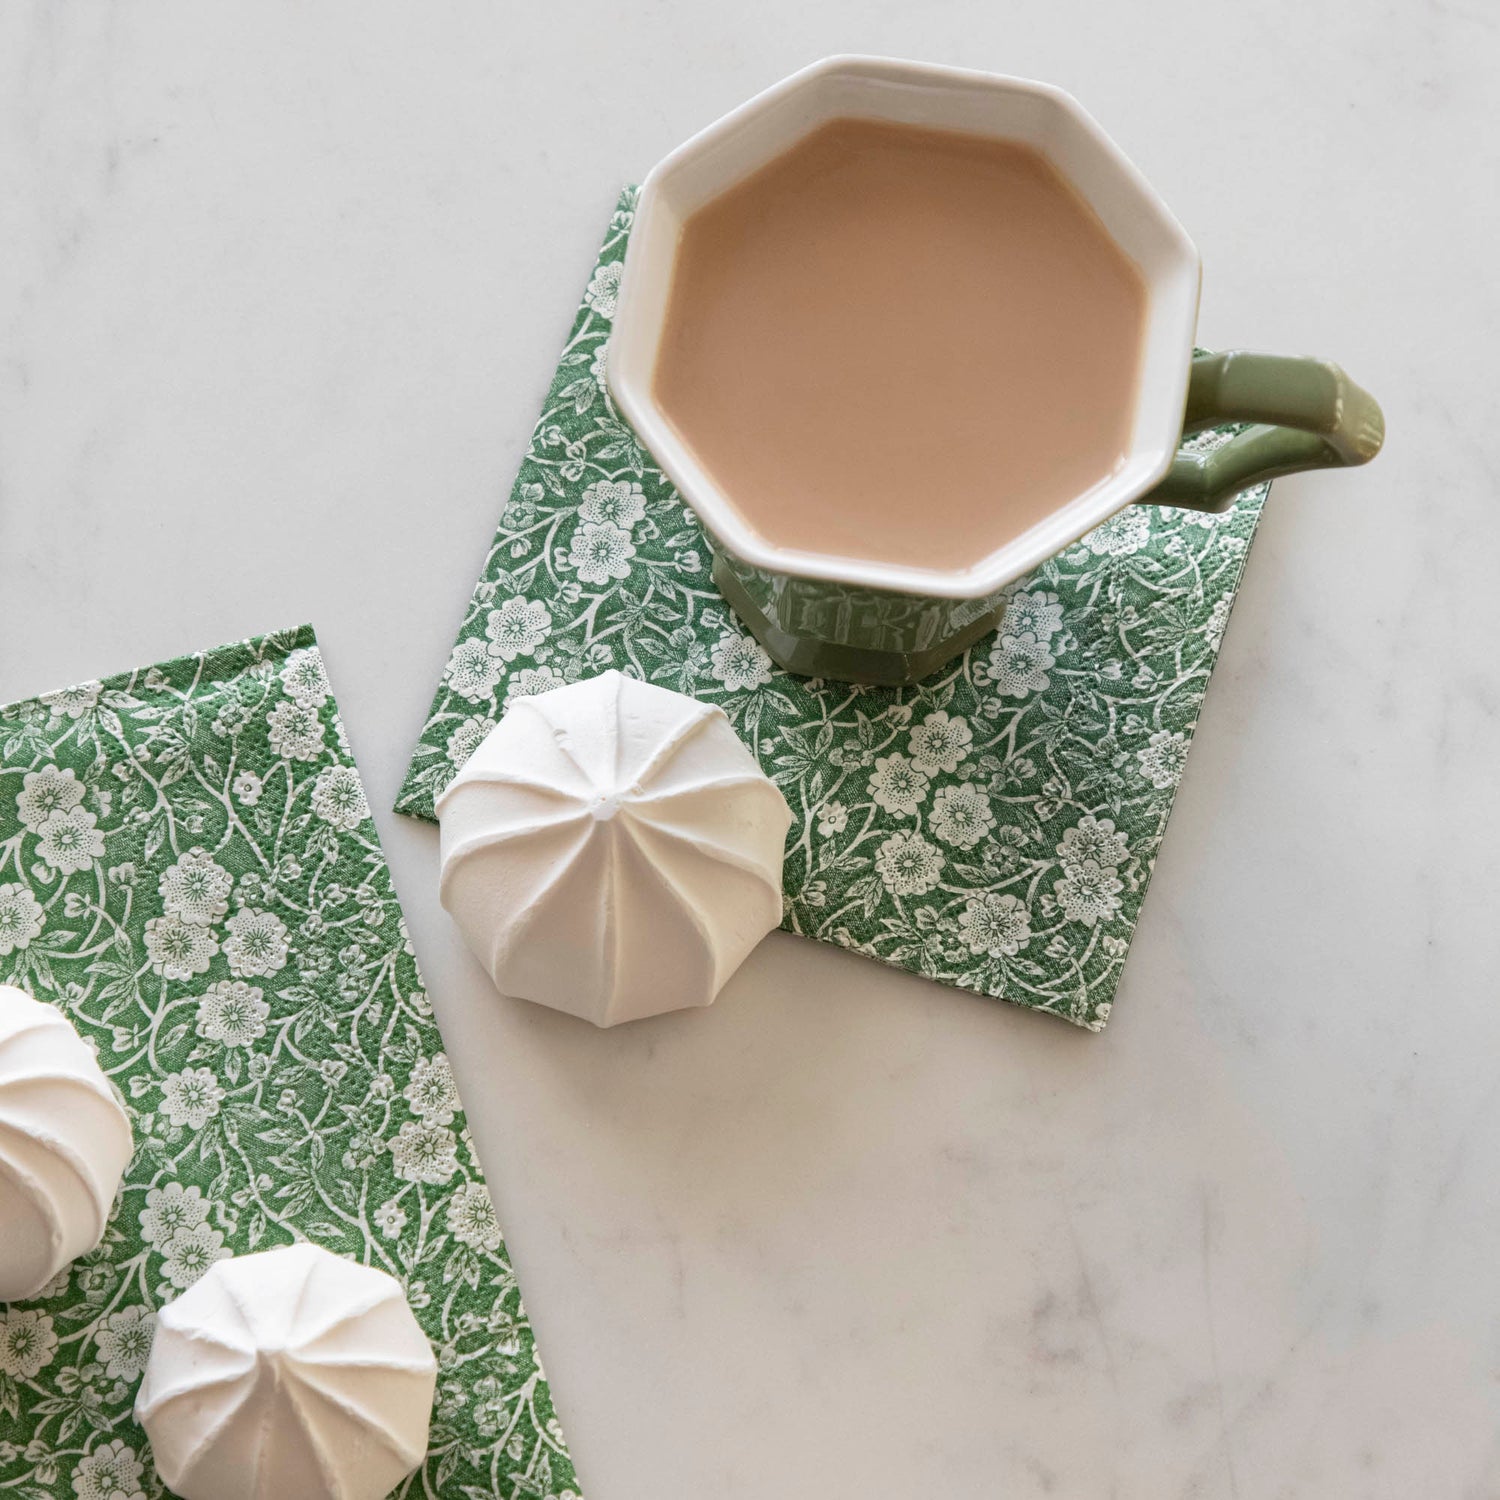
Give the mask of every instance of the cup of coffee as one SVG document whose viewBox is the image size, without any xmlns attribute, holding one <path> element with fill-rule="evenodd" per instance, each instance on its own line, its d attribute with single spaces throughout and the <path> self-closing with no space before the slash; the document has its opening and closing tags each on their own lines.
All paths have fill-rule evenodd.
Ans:
<svg viewBox="0 0 1500 1500">
<path fill-rule="evenodd" d="M 874 684 L 910 683 L 940 668 L 998 622 L 1008 585 L 1131 502 L 1223 510 L 1247 486 L 1298 470 L 1365 463 L 1380 449 L 1384 428 L 1379 405 L 1332 363 L 1244 352 L 1194 356 L 1201 265 L 1193 243 L 1141 175 L 1071 96 L 1044 84 L 918 63 L 836 56 L 786 79 L 685 143 L 652 170 L 641 189 L 608 352 L 607 379 L 616 402 L 712 538 L 716 584 L 775 661 L 795 672 Z M 1194 432 L 1227 423 L 1249 424 L 1220 445 L 1182 445 Z"/>
</svg>

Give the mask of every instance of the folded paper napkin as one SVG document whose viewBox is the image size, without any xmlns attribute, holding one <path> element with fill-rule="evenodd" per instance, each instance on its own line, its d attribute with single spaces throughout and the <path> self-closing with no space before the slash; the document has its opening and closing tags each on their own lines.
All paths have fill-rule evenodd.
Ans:
<svg viewBox="0 0 1500 1500">
<path fill-rule="evenodd" d="M 161 1495 L 131 1410 L 158 1309 L 221 1258 L 307 1239 L 401 1279 L 441 1364 L 429 1455 L 413 1495 L 574 1497 L 574 1476 L 510 1266 L 312 630 L 272 635 L 0 708 L 0 977 L 60 1006 L 92 1045 L 131 1110 L 137 1149 L 104 1241 L 26 1305 L 0 1306 L 0 1493 L 33 1499 Z"/>
<path fill-rule="evenodd" d="M 397 803 L 398 810 L 431 820 L 435 799 L 511 701 L 612 667 L 720 704 L 792 804 L 784 927 L 966 989 L 1028 1005 L 1098 1031 L 1105 1023 L 1267 488 L 1249 491 L 1223 516 L 1142 507 L 1126 509 L 1016 586 L 1000 630 L 919 687 L 873 690 L 791 676 L 774 667 L 714 589 L 704 532 L 613 406 L 604 384 L 604 361 L 636 195 L 622 195 Z M 1228 430 L 1193 439 L 1204 447 L 1223 441 Z"/>
</svg>

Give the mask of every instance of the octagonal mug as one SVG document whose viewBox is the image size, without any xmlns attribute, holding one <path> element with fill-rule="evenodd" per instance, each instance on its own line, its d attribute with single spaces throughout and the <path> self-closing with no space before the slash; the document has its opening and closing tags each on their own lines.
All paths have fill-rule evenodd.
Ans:
<svg viewBox="0 0 1500 1500">
<path fill-rule="evenodd" d="M 1011 584 L 1126 506 L 1138 502 L 1221 512 L 1247 487 L 1290 472 L 1367 463 L 1382 445 L 1385 424 L 1377 401 L 1328 361 L 1248 352 L 1194 353 L 1201 266 L 1195 246 L 1145 179 L 1073 97 L 1047 84 L 948 67 L 844 55 L 819 62 L 770 88 L 684 143 L 656 166 L 641 185 L 607 358 L 607 382 L 616 403 L 702 523 L 714 551 L 714 580 L 732 607 L 777 663 L 792 672 L 869 684 L 903 685 L 938 670 L 999 623 Z M 681 230 L 689 216 L 825 124 L 840 119 L 868 119 L 1023 143 L 1039 150 L 1088 204 L 1113 242 L 1138 268 L 1148 293 L 1134 410 L 1123 460 L 1089 487 L 1059 503 L 1019 535 L 959 567 L 935 568 L 789 548 L 757 529 L 723 489 L 657 400 L 653 389 Z M 1228 423 L 1243 424 L 1226 442 L 1192 444 L 1193 434 Z"/>
</svg>

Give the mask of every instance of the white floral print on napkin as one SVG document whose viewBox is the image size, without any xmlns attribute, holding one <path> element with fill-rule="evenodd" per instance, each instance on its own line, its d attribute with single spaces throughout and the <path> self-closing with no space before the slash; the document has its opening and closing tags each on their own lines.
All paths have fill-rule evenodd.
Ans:
<svg viewBox="0 0 1500 1500">
<path fill-rule="evenodd" d="M 315 640 L 306 627 L 0 708 L 0 977 L 60 1006 L 91 1044 L 132 1111 L 137 1150 L 105 1239 L 26 1306 L 0 1307 L 0 1493 L 36 1500 L 136 1500 L 163 1495 L 130 1410 L 151 1344 L 155 1313 L 225 1257 L 305 1238 L 398 1276 L 440 1358 L 430 1455 L 410 1493 L 576 1498 L 576 1483 L 517 1289 Z"/>
<path fill-rule="evenodd" d="M 1224 516 L 1143 507 L 1124 510 L 1015 586 L 999 629 L 933 678 L 903 690 L 863 690 L 783 674 L 727 608 L 709 576 L 710 552 L 701 529 L 615 409 L 601 377 L 635 199 L 622 195 L 400 794 L 398 810 L 431 820 L 434 800 L 511 702 L 612 667 L 721 705 L 789 799 L 794 815 L 785 873 L 786 927 L 951 984 L 1042 1010 L 1096 1030 L 1105 1023 L 1267 488 L 1246 492 Z M 1192 438 L 1199 449 L 1224 441 L 1223 431 Z"/>
</svg>

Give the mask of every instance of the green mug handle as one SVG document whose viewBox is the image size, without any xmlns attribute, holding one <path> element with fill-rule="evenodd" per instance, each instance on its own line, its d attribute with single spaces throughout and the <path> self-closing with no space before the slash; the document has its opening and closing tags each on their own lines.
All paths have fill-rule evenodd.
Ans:
<svg viewBox="0 0 1500 1500">
<path fill-rule="evenodd" d="M 1334 364 L 1314 359 L 1234 351 L 1196 355 L 1192 361 L 1184 422 L 1184 436 L 1227 422 L 1249 422 L 1253 424 L 1210 452 L 1178 452 L 1166 477 L 1140 501 L 1210 512 L 1226 511 L 1236 495 L 1246 488 L 1293 472 L 1365 464 L 1379 452 L 1384 438 L 1384 417 L 1376 400 Z"/>
</svg>

